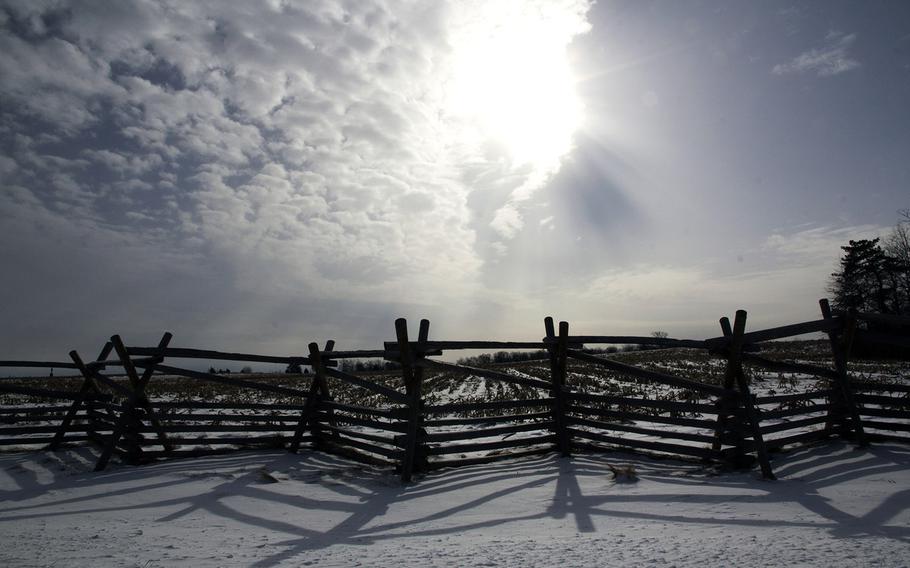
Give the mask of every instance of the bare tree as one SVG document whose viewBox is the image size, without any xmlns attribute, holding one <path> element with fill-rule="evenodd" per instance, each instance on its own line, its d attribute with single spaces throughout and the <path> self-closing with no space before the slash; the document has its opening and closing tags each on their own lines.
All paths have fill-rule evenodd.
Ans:
<svg viewBox="0 0 910 568">
<path fill-rule="evenodd" d="M 885 241 L 883 248 L 887 255 L 893 259 L 896 265 L 895 278 L 895 285 L 904 307 L 910 306 L 910 209 L 903 209 L 898 212 L 901 218 Z"/>
</svg>

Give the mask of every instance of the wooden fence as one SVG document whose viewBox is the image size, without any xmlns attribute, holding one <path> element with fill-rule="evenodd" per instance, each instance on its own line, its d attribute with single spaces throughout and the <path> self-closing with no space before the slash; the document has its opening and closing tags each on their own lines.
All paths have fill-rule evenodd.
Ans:
<svg viewBox="0 0 910 568">
<path fill-rule="evenodd" d="M 849 345 L 862 331 L 858 323 L 886 317 L 872 314 L 832 314 L 824 299 L 819 320 L 746 333 L 746 312 L 738 311 L 734 320 L 720 319 L 722 335 L 704 340 L 617 336 L 572 336 L 567 323 L 545 318 L 544 338 L 535 342 L 430 341 L 428 320 L 421 320 L 416 341 L 410 339 L 406 320 L 395 321 L 396 340 L 384 343 L 382 350 L 335 351 L 333 341 L 309 344 L 307 355 L 280 357 L 171 347 L 168 332 L 155 347 L 128 347 L 118 335 L 112 336 L 95 359 L 86 362 L 73 350 L 67 362 L 1 361 L 0 366 L 78 370 L 78 378 L 34 379 L 40 385 L 31 387 L 26 379 L 0 379 L 0 393 L 19 398 L 16 404 L 0 406 L 0 447 L 56 447 L 72 443 L 91 443 L 100 448 L 95 470 L 103 470 L 115 453 L 128 463 L 257 447 L 282 447 L 294 452 L 304 445 L 371 463 L 397 467 L 404 482 L 420 471 L 553 451 L 567 456 L 576 451 L 618 449 L 662 454 L 747 467 L 757 461 L 765 478 L 774 478 L 769 453 L 782 447 L 842 436 L 862 445 L 882 437 L 910 440 L 910 386 L 893 381 L 860 381 L 848 373 Z M 626 364 L 582 348 L 600 344 L 694 349 L 708 354 L 724 368 L 720 385 L 686 378 L 667 372 Z M 547 354 L 542 377 L 509 369 L 480 368 L 443 362 L 430 357 L 465 349 L 500 350 L 542 350 Z M 168 358 L 307 366 L 313 373 L 288 374 L 269 380 L 252 380 L 165 364 Z M 831 367 L 769 358 L 761 353 L 766 342 L 817 332 L 827 333 L 831 354 Z M 510 386 L 512 397 L 500 400 L 449 400 L 428 404 L 441 377 L 462 377 Z M 818 389 L 792 394 L 754 396 L 744 368 L 752 367 L 816 378 Z M 378 358 L 397 363 L 397 377 L 352 374 L 338 367 L 341 360 Z M 599 369 L 628 384 L 665 389 L 674 396 L 661 397 L 633 388 L 604 390 L 604 381 L 582 384 L 578 369 Z M 154 392 L 156 385 L 183 380 L 191 395 L 177 399 L 171 391 Z M 907 345 L 907 337 L 888 336 L 883 341 Z M 907 318 L 890 318 L 889 322 L 907 325 Z"/>
</svg>

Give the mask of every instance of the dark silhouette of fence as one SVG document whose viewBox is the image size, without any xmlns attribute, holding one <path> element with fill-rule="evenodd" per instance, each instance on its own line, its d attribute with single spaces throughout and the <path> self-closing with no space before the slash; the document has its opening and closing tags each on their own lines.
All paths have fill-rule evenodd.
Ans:
<svg viewBox="0 0 910 568">
<path fill-rule="evenodd" d="M 76 351 L 70 351 L 70 362 L 2 361 L 0 366 L 77 369 L 79 379 L 46 379 L 71 388 L 27 386 L 24 379 L 0 379 L 0 392 L 23 396 L 38 403 L 0 407 L 0 446 L 44 445 L 53 450 L 65 443 L 93 443 L 101 449 L 95 470 L 103 470 L 115 453 L 129 463 L 255 447 L 283 447 L 296 452 L 302 445 L 368 462 L 396 467 L 405 482 L 416 472 L 553 451 L 569 456 L 573 451 L 618 449 L 660 453 L 743 467 L 758 463 L 765 478 L 774 478 L 768 452 L 787 446 L 842 436 L 864 446 L 870 440 L 885 437 L 910 440 L 900 434 L 910 432 L 910 386 L 857 380 L 847 373 L 850 342 L 863 333 L 857 323 L 885 318 L 906 326 L 906 318 L 856 313 L 833 315 L 824 299 L 819 320 L 745 333 L 746 312 L 738 311 L 734 320 L 720 319 L 722 335 L 704 340 L 683 340 L 660 337 L 570 336 L 568 323 L 545 318 L 545 338 L 536 342 L 430 341 L 428 320 L 421 320 L 416 341 L 410 340 L 405 319 L 395 321 L 396 340 L 385 343 L 382 350 L 334 351 L 334 341 L 310 345 L 306 356 L 281 357 L 170 347 L 171 335 L 166 332 L 156 347 L 128 347 L 118 335 L 112 336 L 94 360 L 85 362 Z M 722 384 L 711 384 L 616 361 L 581 349 L 596 344 L 632 344 L 663 348 L 678 347 L 701 350 L 725 364 Z M 429 358 L 459 349 L 544 349 L 548 356 L 546 377 L 449 363 Z M 512 399 L 426 403 L 434 388 L 428 370 L 439 376 L 466 375 L 514 386 Z M 761 354 L 762 343 L 823 331 L 829 338 L 833 368 L 767 358 Z M 197 359 L 310 367 L 313 372 L 260 380 L 203 372 L 165 364 L 165 359 Z M 619 380 L 678 389 L 675 400 L 605 391 L 567 381 L 570 364 L 604 368 Z M 821 387 L 811 392 L 755 397 L 751 392 L 743 365 L 816 377 Z M 240 400 L 218 400 L 215 390 L 176 401 L 149 394 L 149 385 L 175 377 L 195 385 L 217 384 L 243 395 Z M 378 358 L 399 363 L 398 377 L 362 377 L 339 369 L 339 360 Z M 907 337 L 883 337 L 889 344 L 907 344 Z M 117 375 L 104 374 L 108 368 L 124 369 Z"/>
</svg>

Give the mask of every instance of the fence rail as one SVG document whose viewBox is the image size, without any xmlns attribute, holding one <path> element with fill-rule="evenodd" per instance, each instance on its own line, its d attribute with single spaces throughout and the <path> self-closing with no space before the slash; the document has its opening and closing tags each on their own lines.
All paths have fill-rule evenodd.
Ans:
<svg viewBox="0 0 910 568">
<path fill-rule="evenodd" d="M 786 446 L 843 436 L 862 444 L 885 437 L 910 441 L 910 384 L 865 381 L 848 374 L 849 344 L 858 333 L 857 322 L 907 323 L 875 314 L 833 315 L 823 299 L 822 319 L 745 333 L 746 312 L 738 311 L 734 324 L 721 318 L 721 336 L 700 340 L 658 337 L 570 335 L 568 323 L 546 319 L 541 341 L 430 341 L 428 320 L 421 321 L 416 342 L 408 338 L 406 320 L 396 320 L 396 340 L 384 342 L 382 350 L 335 351 L 331 340 L 322 348 L 311 342 L 307 355 L 277 356 L 170 347 L 171 334 L 165 334 L 156 347 L 127 346 L 116 334 L 88 364 L 73 350 L 70 362 L 0 361 L 0 367 L 73 369 L 81 373 L 77 378 L 37 379 L 0 379 L 0 394 L 17 399 L 15 405 L 0 405 L 0 447 L 57 447 L 65 443 L 91 443 L 101 448 L 96 470 L 104 469 L 113 454 L 133 464 L 162 457 L 179 457 L 231 451 L 240 447 L 283 447 L 295 452 L 302 444 L 367 462 L 398 467 L 402 480 L 410 480 L 415 472 L 554 451 L 567 455 L 580 450 L 624 450 L 654 452 L 740 466 L 758 462 L 765 477 L 774 478 L 767 452 Z M 631 344 L 702 351 L 725 365 L 723 384 L 712 384 L 661 370 L 632 365 L 583 349 L 592 344 Z M 547 353 L 536 376 L 508 370 L 442 362 L 428 357 L 463 349 L 535 349 Z M 773 359 L 758 353 L 769 341 L 818 332 L 828 335 L 832 367 Z M 313 371 L 264 380 L 201 371 L 164 363 L 169 359 L 267 363 L 309 367 Z M 438 380 L 424 381 L 424 375 L 470 377 L 508 388 L 514 397 L 503 400 L 451 400 L 431 403 Z M 808 392 L 753 396 L 744 369 L 751 367 L 815 378 L 820 386 Z M 622 389 L 603 392 L 603 386 L 576 380 L 578 367 L 609 373 L 613 384 L 643 385 L 673 393 L 667 398 Z M 358 376 L 338 366 L 344 359 L 379 359 L 396 363 L 398 376 Z M 195 390 L 187 400 L 167 400 L 154 393 L 168 380 L 187 381 Z M 907 338 L 864 332 L 865 341 L 879 340 L 888 345 L 905 343 Z M 218 399 L 227 391 L 237 394 L 237 400 Z"/>
</svg>

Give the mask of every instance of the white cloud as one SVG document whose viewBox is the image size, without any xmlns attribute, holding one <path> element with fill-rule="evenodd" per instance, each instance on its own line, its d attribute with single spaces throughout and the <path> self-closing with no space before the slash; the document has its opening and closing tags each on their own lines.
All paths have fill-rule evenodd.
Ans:
<svg viewBox="0 0 910 568">
<path fill-rule="evenodd" d="M 466 190 L 440 144 L 439 94 L 431 92 L 444 76 L 448 47 L 441 29 L 444 7 L 363 4 L 275 5 L 251 7 L 243 3 L 200 3 L 171 6 L 124 3 L 115 8 L 83 6 L 62 19 L 61 37 L 41 28 L 29 40 L 4 32 L 2 97 L 36 113 L 40 110 L 50 129 L 64 127 L 65 135 L 90 134 L 99 121 L 113 119 L 117 135 L 128 137 L 138 148 L 103 146 L 84 150 L 81 155 L 117 175 L 140 177 L 159 169 L 183 170 L 179 179 L 171 172 L 161 186 L 191 208 L 181 219 L 182 235 L 202 236 L 234 262 L 245 262 L 244 250 L 277 255 L 289 238 L 314 251 L 310 255 L 362 258 L 364 250 L 407 268 L 398 277 L 414 271 L 433 272 L 438 254 L 470 272 L 477 262 L 469 244 L 472 240 L 464 202 Z M 42 167 L 40 171 L 74 194 L 81 183 L 87 190 L 98 185 L 89 175 L 82 178 L 51 173 L 54 168 Z M 318 280 L 318 270 L 297 253 L 294 277 Z M 109 215 L 108 204 L 98 192 L 86 215 L 94 218 Z M 21 16 L 31 22 L 44 22 L 41 5 Z M 136 180 L 105 187 L 127 191 L 145 183 Z M 170 214 L 145 210 L 127 212 L 133 218 Z"/>
<path fill-rule="evenodd" d="M 738 308 L 749 311 L 749 330 L 814 319 L 819 316 L 817 300 L 825 296 L 829 275 L 837 268 L 842 246 L 852 239 L 872 238 L 886 232 L 889 228 L 869 225 L 843 227 L 805 227 L 774 232 L 748 253 L 749 267 L 705 259 L 698 264 L 655 264 L 644 261 L 602 272 L 588 282 L 577 281 L 571 285 L 548 291 L 547 304 L 532 307 L 540 311 L 553 310 L 580 327 L 598 333 L 607 321 L 612 333 L 646 334 L 655 329 L 664 329 L 676 336 L 708 337 L 718 333 L 717 318 L 732 315 Z"/>
<path fill-rule="evenodd" d="M 468 176 L 481 183 L 477 191 L 489 191 L 509 187 L 500 202 L 488 204 L 494 211 L 490 227 L 498 240 L 509 241 L 524 227 L 525 203 L 560 170 L 563 159 L 574 147 L 574 129 L 582 122 L 583 108 L 574 92 L 575 86 L 567 55 L 568 44 L 591 29 L 586 16 L 591 4 L 585 0 L 563 0 L 555 2 L 543 0 L 528 2 L 468 2 L 456 4 L 453 10 L 451 35 L 453 72 L 446 98 L 446 113 L 452 127 L 450 137 L 453 149 L 462 155 L 461 162 L 472 164 Z"/>
<path fill-rule="evenodd" d="M 850 239 L 874 238 L 888 231 L 888 228 L 874 225 L 862 225 L 843 227 L 814 227 L 792 232 L 778 231 L 767 237 L 762 247 L 765 251 L 778 254 L 786 258 L 796 259 L 802 263 L 830 262 L 839 258 L 842 252 L 840 247 L 845 246 Z"/>
<path fill-rule="evenodd" d="M 657 302 L 675 301 L 681 296 L 689 296 L 705 278 L 701 270 L 668 266 L 637 265 L 626 269 L 609 271 L 594 280 L 585 292 L 591 298 L 609 298 L 613 301 L 626 303 L 639 306 Z"/>
<path fill-rule="evenodd" d="M 501 236 L 506 239 L 510 239 L 514 237 L 523 226 L 523 220 L 521 215 L 514 202 L 508 202 L 496 211 L 490 226 Z"/>
<path fill-rule="evenodd" d="M 827 44 L 819 48 L 814 48 L 804 52 L 787 63 L 775 65 L 772 69 L 773 74 L 782 75 L 792 73 L 813 73 L 821 77 L 837 75 L 861 67 L 860 62 L 850 56 L 849 50 L 856 39 L 856 34 L 844 34 L 837 32 L 829 32 L 825 39 Z"/>
<path fill-rule="evenodd" d="M 449 25 L 455 16 L 465 22 L 490 3 L 326 2 L 299 3 L 193 2 L 12 3 L 0 25 L 0 128 L 4 142 L 2 191 L 11 198 L 0 203 L 0 228 L 49 264 L 74 273 L 77 303 L 59 279 L 44 278 L 32 294 L 62 298 L 54 307 L 104 305 L 110 308 L 91 317 L 98 328 L 137 308 L 131 295 L 113 291 L 126 282 L 138 295 L 173 296 L 177 304 L 204 306 L 173 317 L 189 325 L 196 318 L 235 321 L 212 313 L 253 297 L 266 314 L 244 324 L 255 327 L 286 303 L 329 304 L 340 308 L 359 302 L 452 306 L 479 296 L 478 274 L 481 263 L 467 198 L 473 191 L 503 191 L 496 225 L 515 232 L 522 224 L 520 205 L 556 168 L 511 168 L 496 149 L 446 108 L 453 56 Z M 524 9 L 549 13 L 566 43 L 585 26 L 585 0 L 530 3 Z M 3 258 L 14 260 L 27 277 L 39 277 L 9 239 Z M 142 272 L 158 287 L 154 292 L 143 287 Z M 30 302 L 38 326 L 41 302 Z M 110 283 L 110 287 L 92 288 L 93 278 Z"/>
</svg>

